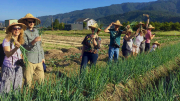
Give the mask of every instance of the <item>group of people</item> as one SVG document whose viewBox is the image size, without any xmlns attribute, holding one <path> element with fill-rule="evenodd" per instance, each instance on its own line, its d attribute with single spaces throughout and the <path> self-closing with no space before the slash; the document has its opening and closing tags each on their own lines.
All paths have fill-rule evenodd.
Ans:
<svg viewBox="0 0 180 101">
<path fill-rule="evenodd" d="M 32 78 L 34 78 L 39 81 L 38 82 L 40 85 L 44 80 L 44 74 L 43 63 L 45 63 L 44 53 L 43 49 L 41 45 L 42 43 L 38 30 L 33 27 L 41 23 L 41 21 L 37 18 L 35 18 L 32 14 L 28 13 L 26 16 L 18 20 L 18 23 L 14 23 L 10 25 L 6 28 L 6 34 L 7 34 L 2 44 L 5 55 L 5 56 L 2 67 L 2 79 L 0 83 L 0 93 L 4 93 L 2 92 L 8 93 L 10 90 L 12 86 L 14 90 L 15 90 L 19 91 L 22 86 L 23 77 L 25 80 L 24 84 L 28 86 L 26 87 L 31 87 Z M 117 61 L 119 56 L 119 50 L 120 46 L 121 34 L 125 34 L 123 38 L 122 53 L 125 58 L 128 58 L 131 54 L 136 55 L 140 52 L 149 51 L 150 47 L 150 41 L 156 36 L 151 34 L 151 29 L 155 28 L 151 25 L 148 26 L 149 22 L 149 15 L 147 15 L 146 31 L 145 29 L 143 29 L 144 25 L 141 21 L 138 25 L 138 27 L 139 27 L 135 33 L 133 33 L 130 25 L 126 25 L 125 30 L 120 30 L 120 26 L 123 26 L 118 19 L 115 23 L 113 21 L 103 32 L 110 33 L 110 37 L 109 54 L 108 52 L 109 58 L 109 62 L 111 62 L 114 57 L 114 61 Z M 81 63 L 80 71 L 81 73 L 84 68 L 86 68 L 88 61 L 90 61 L 91 66 L 96 64 L 98 57 L 98 50 L 100 49 L 101 45 L 101 39 L 98 35 L 101 30 L 98 26 L 97 22 L 93 25 L 88 27 L 92 30 L 92 34 L 87 35 L 82 42 L 83 45 L 82 50 L 81 56 L 82 60 Z M 22 53 L 20 49 L 21 46 L 25 48 L 25 49 L 29 51 L 26 53 L 28 61 L 28 65 L 26 67 L 22 67 L 18 62 L 24 58 Z M 155 48 L 160 45 L 156 41 L 153 46 L 155 50 Z M 110 27 L 114 26 L 114 28 L 113 29 Z M 32 76 L 35 75 L 35 77 Z"/>
<path fill-rule="evenodd" d="M 22 18 L 18 20 L 18 23 L 13 23 L 6 28 L 6 34 L 7 34 L 2 44 L 5 55 L 3 62 L 2 68 L 1 70 L 2 78 L 0 82 L 0 93 L 7 93 L 12 89 L 16 91 L 19 91 L 23 85 L 22 84 L 23 78 L 25 79 L 24 84 L 28 86 L 26 87 L 31 87 L 31 83 L 33 78 L 34 78 L 39 81 L 37 82 L 41 84 L 44 80 L 44 74 L 43 63 L 45 63 L 44 52 L 42 47 L 41 46 L 42 42 L 40 41 L 42 40 L 37 29 L 33 27 L 37 25 L 41 22 L 38 18 L 35 18 L 32 14 L 28 13 Z M 28 65 L 25 67 L 22 66 L 23 62 L 22 59 L 24 58 L 22 53 L 20 49 L 21 46 L 25 48 L 25 49 L 29 51 L 26 53 L 28 61 Z M 35 77 L 32 76 L 35 75 Z"/>
<path fill-rule="evenodd" d="M 151 40 L 155 37 L 155 34 L 151 34 L 151 30 L 155 28 L 151 25 L 149 25 L 149 15 L 146 15 L 147 19 L 147 21 L 146 26 L 144 23 L 140 22 L 137 26 L 138 28 L 136 32 L 134 34 L 133 32 L 130 25 L 125 26 L 125 30 L 120 30 L 120 27 L 123 26 L 118 19 L 115 23 L 113 22 L 103 31 L 110 34 L 110 41 L 108 54 L 109 56 L 109 60 L 108 60 L 110 63 L 113 59 L 114 57 L 114 61 L 117 61 L 119 56 L 119 50 L 120 46 L 121 34 L 125 34 L 123 38 L 122 53 L 123 56 L 127 59 L 130 55 L 136 56 L 138 53 L 149 52 L 150 48 L 150 44 Z M 83 45 L 81 56 L 82 59 L 80 71 L 81 73 L 82 69 L 86 68 L 88 61 L 90 61 L 90 66 L 95 65 L 97 61 L 98 57 L 98 49 L 100 49 L 101 43 L 101 39 L 98 35 L 100 30 L 101 30 L 96 23 L 96 24 L 88 27 L 91 28 L 92 34 L 86 36 L 83 41 L 82 43 Z M 150 52 L 155 50 L 160 44 L 157 41 L 153 43 L 153 46 Z M 98 29 L 97 33 L 96 31 L 95 33 L 95 29 Z M 143 27 L 146 27 L 146 29 L 143 29 Z M 113 26 L 115 28 L 110 28 Z"/>
</svg>

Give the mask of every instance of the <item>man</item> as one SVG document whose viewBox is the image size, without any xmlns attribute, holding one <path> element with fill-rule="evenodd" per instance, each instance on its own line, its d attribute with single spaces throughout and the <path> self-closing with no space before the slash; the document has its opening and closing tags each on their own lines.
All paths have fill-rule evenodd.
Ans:
<svg viewBox="0 0 180 101">
<path fill-rule="evenodd" d="M 41 36 L 40 38 L 38 30 L 34 28 L 34 26 L 40 24 L 40 20 L 39 19 L 34 17 L 32 14 L 28 13 L 26 16 L 18 20 L 19 23 L 23 23 L 26 24 L 27 28 L 24 33 L 24 37 L 25 43 L 23 46 L 29 51 L 31 51 L 27 53 L 27 57 L 29 62 L 28 66 L 24 69 L 24 72 L 25 84 L 29 86 L 30 88 L 33 76 L 34 73 L 35 75 L 35 79 L 39 80 L 38 81 L 38 83 L 42 83 L 44 80 L 44 72 L 42 63 L 45 63 L 44 54 L 43 48 L 41 46 L 42 42 L 41 41 Z"/>
<path fill-rule="evenodd" d="M 118 60 L 119 55 L 120 41 L 121 35 L 122 33 L 125 34 L 125 32 L 121 30 L 119 30 L 119 27 L 122 26 L 122 25 L 118 19 L 115 23 L 113 21 L 104 31 L 104 32 L 109 33 L 110 33 L 110 38 L 109 53 L 109 61 L 112 61 L 114 55 L 114 59 L 115 61 Z M 115 28 L 114 29 L 110 29 L 110 28 L 113 24 Z M 127 28 L 130 28 L 130 26 L 127 26 Z"/>
</svg>

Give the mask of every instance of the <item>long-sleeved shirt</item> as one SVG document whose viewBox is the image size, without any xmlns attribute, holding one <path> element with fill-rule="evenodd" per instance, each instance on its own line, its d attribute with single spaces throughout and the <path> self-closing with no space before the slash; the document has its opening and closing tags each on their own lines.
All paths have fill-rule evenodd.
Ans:
<svg viewBox="0 0 180 101">
<path fill-rule="evenodd" d="M 31 51 L 27 53 L 27 55 L 28 61 L 35 64 L 35 63 L 39 63 L 43 61 L 41 60 L 44 59 L 44 52 L 42 46 L 41 47 L 42 41 L 40 41 L 36 42 L 33 46 L 31 43 L 35 38 L 39 36 L 39 32 L 38 30 L 34 28 L 33 31 L 31 31 L 28 29 L 27 28 L 24 32 L 24 36 L 25 44 L 22 46 L 29 51 Z"/>
</svg>

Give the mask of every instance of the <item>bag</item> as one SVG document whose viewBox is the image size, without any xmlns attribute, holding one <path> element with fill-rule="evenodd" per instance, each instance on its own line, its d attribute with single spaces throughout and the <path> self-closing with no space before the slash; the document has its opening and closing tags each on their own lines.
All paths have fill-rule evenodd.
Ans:
<svg viewBox="0 0 180 101">
<path fill-rule="evenodd" d="M 3 63 L 5 55 L 2 44 L 0 44 L 0 68 L 3 64 Z"/>
</svg>

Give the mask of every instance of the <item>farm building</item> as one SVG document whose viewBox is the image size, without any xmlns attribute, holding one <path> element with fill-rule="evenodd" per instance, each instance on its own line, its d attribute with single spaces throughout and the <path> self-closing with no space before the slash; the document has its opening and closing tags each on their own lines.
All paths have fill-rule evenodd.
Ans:
<svg viewBox="0 0 180 101">
<path fill-rule="evenodd" d="M 8 19 L 10 20 L 5 20 L 5 27 L 6 27 L 13 23 L 13 22 L 17 23 L 19 21 L 16 19 Z"/>
<path fill-rule="evenodd" d="M 92 25 L 97 22 L 93 19 L 85 18 L 79 18 L 81 19 L 77 19 L 75 23 L 78 24 L 83 24 L 83 22 L 86 22 L 87 24 L 85 29 L 89 30 L 89 27 L 88 26 Z"/>
<path fill-rule="evenodd" d="M 65 24 L 65 25 L 64 29 L 67 30 L 83 30 L 83 24 Z"/>
</svg>

